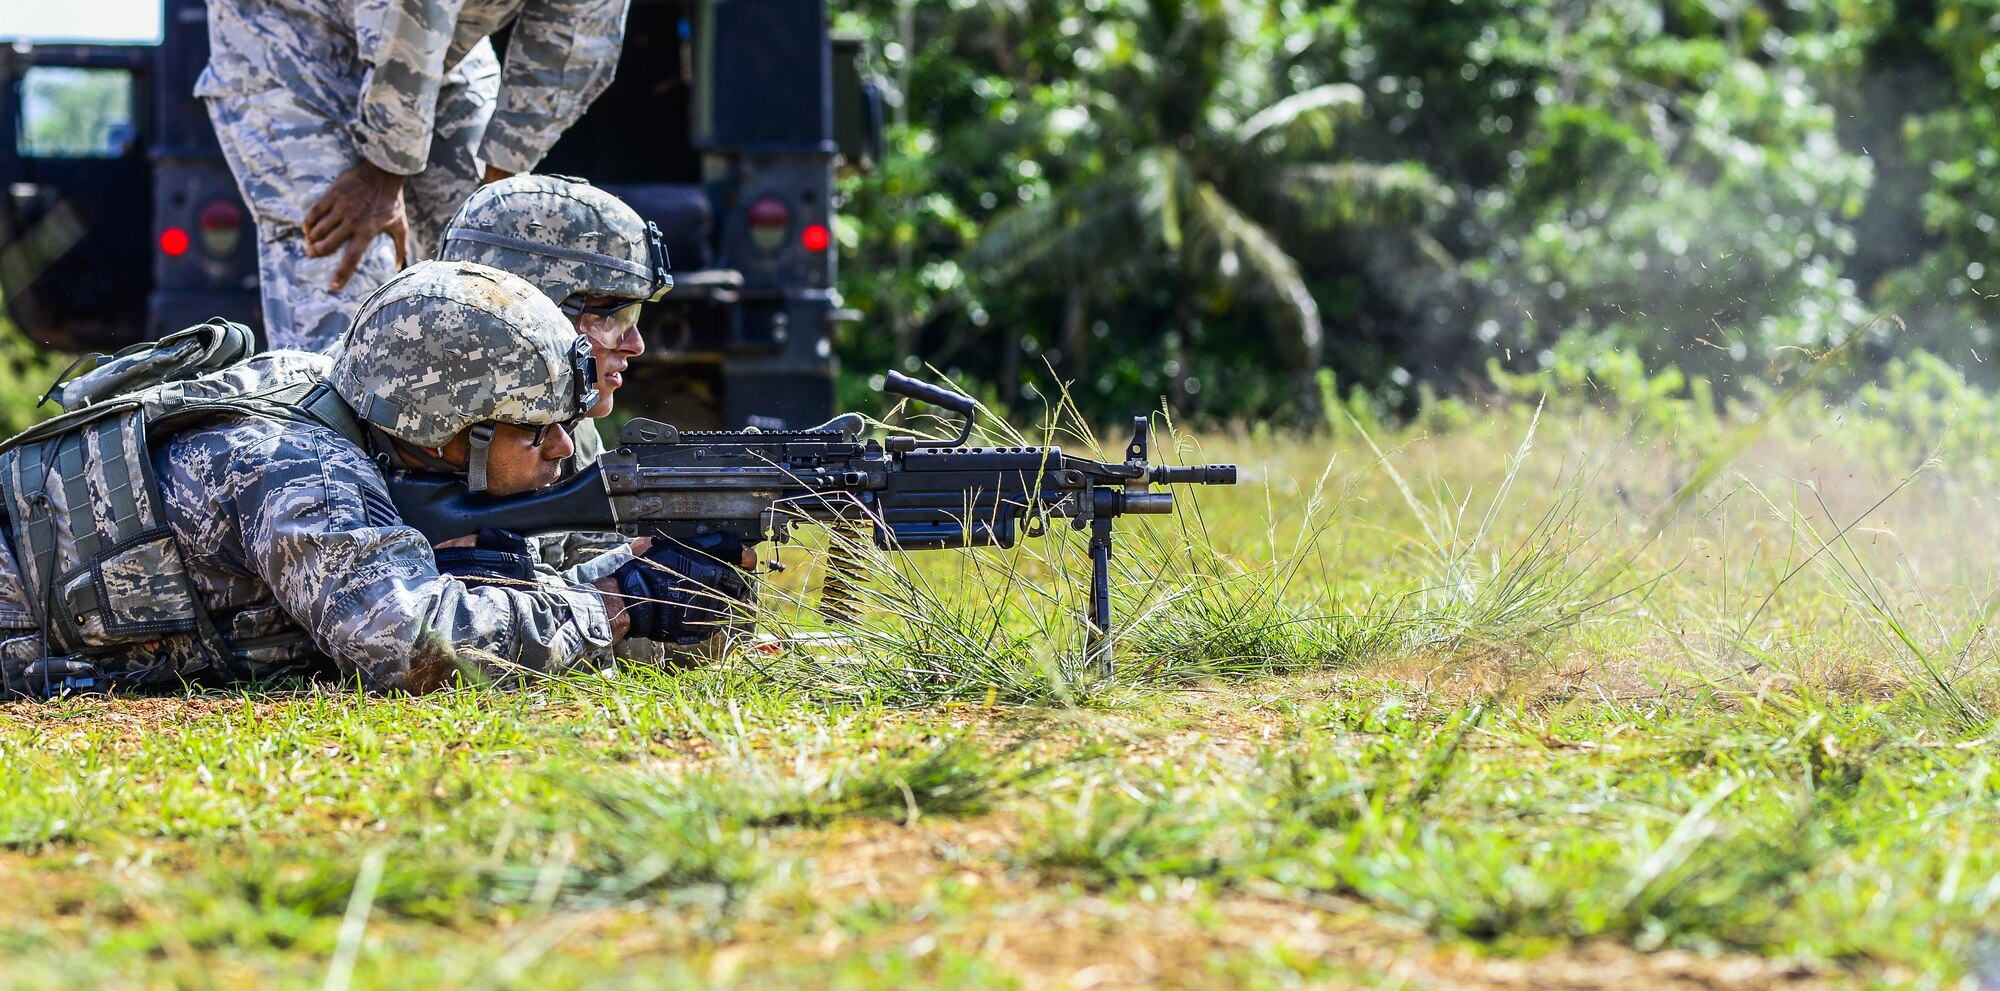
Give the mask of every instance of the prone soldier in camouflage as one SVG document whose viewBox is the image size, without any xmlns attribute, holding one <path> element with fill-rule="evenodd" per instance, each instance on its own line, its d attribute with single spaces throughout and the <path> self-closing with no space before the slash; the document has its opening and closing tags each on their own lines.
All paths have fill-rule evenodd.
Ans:
<svg viewBox="0 0 2000 991">
<path fill-rule="evenodd" d="M 590 341 L 599 374 L 600 400 L 589 413 L 592 420 L 608 416 L 630 362 L 645 351 L 638 324 L 641 305 L 671 290 L 673 283 L 659 230 L 619 198 L 582 180 L 550 175 L 522 175 L 484 185 L 471 196 L 446 229 L 440 254 L 443 259 L 476 262 L 520 275 L 536 285 L 571 318 L 578 332 Z M 569 533 L 539 537 L 526 544 L 545 569 L 563 568 L 574 578 L 589 580 L 614 571 L 630 559 L 626 538 L 616 533 Z M 644 639 L 627 640 L 617 651 L 626 660 L 681 665 L 711 662 L 727 649 L 730 637 L 712 635 L 693 648 L 669 647 Z M 573 428 L 576 451 L 568 468 L 578 472 L 594 463 L 604 446 L 591 420 L 583 420 Z M 711 626 L 733 635 L 746 635 L 751 627 L 740 604 L 714 610 Z M 738 549 L 727 563 L 754 569 L 755 552 Z M 699 571 L 710 563 L 692 558 L 674 565 Z M 746 604 L 755 596 L 746 582 L 737 602 Z M 498 547 L 506 537 L 491 533 L 488 546 Z"/>
<path fill-rule="evenodd" d="M 339 339 L 363 299 L 407 262 L 430 257 L 447 219 L 479 182 L 531 170 L 612 79 L 623 39 L 627 0 L 293 0 L 285 3 L 209 0 L 210 57 L 194 93 L 205 100 L 225 156 L 257 221 L 266 336 L 272 347 L 325 351 Z M 488 37 L 511 23 L 506 62 L 501 66 Z"/>
<path fill-rule="evenodd" d="M 391 466 L 451 472 L 496 495 L 525 492 L 554 480 L 571 449 L 565 430 L 597 401 L 588 346 L 540 291 L 513 276 L 473 264 L 434 262 L 400 273 L 367 302 L 320 386 L 307 382 L 146 415 L 144 426 L 113 418 L 61 420 L 9 442 L 0 455 L 0 484 L 11 519 L 0 560 L 0 625 L 16 628 L 0 642 L 0 679 L 11 694 L 46 695 L 69 688 L 143 687 L 315 672 L 331 666 L 373 690 L 426 691 L 467 670 L 493 676 L 570 668 L 625 636 L 685 635 L 686 583 L 641 558 L 591 587 L 552 579 L 499 584 L 441 575 L 429 544 L 400 521 L 382 480 Z M 96 490 L 148 462 L 157 482 Z M 150 459 L 112 461 L 110 451 L 150 445 Z M 43 553 L 51 534 L 74 534 L 60 552 Z"/>
<path fill-rule="evenodd" d="M 580 180 L 550 175 L 520 175 L 496 181 L 475 191 L 447 226 L 440 251 L 441 259 L 473 262 L 508 271 L 536 285 L 571 318 L 578 332 L 590 341 L 598 368 L 600 399 L 589 415 L 596 420 L 609 415 L 630 362 L 645 350 L 637 325 L 641 304 L 655 300 L 673 287 L 669 264 L 658 229 L 616 196 Z M 618 535 L 573 534 L 552 536 L 538 541 L 540 556 L 555 567 L 571 567 L 625 542 Z M 595 462 L 603 444 L 592 423 L 583 421 L 572 432 L 577 451 L 569 468 L 580 471 Z"/>
</svg>

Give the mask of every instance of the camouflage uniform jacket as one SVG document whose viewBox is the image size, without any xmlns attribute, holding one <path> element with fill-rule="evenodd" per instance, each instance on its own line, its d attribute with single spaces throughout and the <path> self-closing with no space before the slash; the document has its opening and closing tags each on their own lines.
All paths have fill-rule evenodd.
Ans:
<svg viewBox="0 0 2000 991">
<path fill-rule="evenodd" d="M 376 463 L 346 438 L 324 426 L 229 412 L 154 443 L 152 455 L 164 517 L 200 606 L 226 644 L 220 656 L 191 634 L 169 635 L 118 653 L 88 658 L 120 685 L 161 686 L 325 672 L 330 658 L 339 675 L 376 691 L 422 691 L 446 685 L 459 670 L 495 678 L 525 671 L 559 671 L 604 655 L 611 640 L 609 620 L 596 591 L 549 577 L 531 587 L 474 587 L 438 573 L 429 545 L 416 531 L 400 524 Z M 17 631 L 0 643 L 0 661 L 15 667 L 33 660 L 35 633 L 20 628 L 30 614 L 13 547 L 0 547 L 0 618 Z M 124 576 L 110 593 L 122 600 L 144 602 L 174 594 L 172 589 L 150 589 L 144 573 Z"/>
<path fill-rule="evenodd" d="M 512 23 L 497 103 L 478 156 L 488 164 L 509 172 L 529 172 L 611 81 L 622 46 L 627 0 L 210 0 L 213 57 L 195 89 L 198 96 L 257 91 L 262 86 L 315 87 L 337 84 L 348 75 L 345 65 L 360 65 L 360 97 L 347 126 L 362 156 L 387 171 L 408 176 L 425 170 L 433 138 L 433 119 L 443 78 L 486 37 Z"/>
<path fill-rule="evenodd" d="M 358 677 L 368 689 L 421 691 L 448 683 L 462 665 L 494 677 L 512 670 L 563 670 L 611 641 L 609 620 L 596 591 L 551 580 L 532 587 L 471 587 L 438 573 L 428 543 L 415 531 L 400 524 L 376 464 L 344 438 L 327 428 L 246 416 L 182 432 L 156 448 L 155 462 L 169 524 L 181 546 L 191 579 L 218 628 L 250 661 L 283 663 L 315 652 L 335 660 L 343 677 Z M 300 631 L 310 642 L 289 647 L 290 657 L 255 658 L 255 644 Z"/>
</svg>

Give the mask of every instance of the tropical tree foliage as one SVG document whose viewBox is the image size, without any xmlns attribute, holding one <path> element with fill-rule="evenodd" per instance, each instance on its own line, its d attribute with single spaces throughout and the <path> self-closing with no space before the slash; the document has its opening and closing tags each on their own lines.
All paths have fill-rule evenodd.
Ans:
<svg viewBox="0 0 2000 991">
<path fill-rule="evenodd" d="M 848 186 L 844 287 L 868 316 L 841 344 L 853 368 L 930 361 L 1014 397 L 1051 367 L 1090 408 L 1168 402 L 1195 413 L 1268 415 L 1300 410 L 1320 369 L 1390 405 L 1413 403 L 1419 389 L 1483 381 L 1489 361 L 1515 371 L 1636 354 L 1649 369 L 1680 368 L 1724 394 L 1764 378 L 1786 348 L 1818 349 L 1868 327 L 1876 355 L 1923 347 L 1985 379 L 2000 303 L 1988 257 L 2000 236 L 2000 9 L 1989 0 L 1412 0 L 1394 4 L 1292 0 L 851 0 L 843 17 L 869 37 L 891 86 L 893 162 Z"/>
<path fill-rule="evenodd" d="M 1297 377 L 1297 396 L 1310 403 L 1314 390 L 1311 374 L 1323 357 L 1324 326 L 1317 302 L 1288 246 L 1302 230 L 1333 228 L 1449 199 L 1420 166 L 1385 167 L 1333 159 L 1334 138 L 1365 106 L 1362 91 L 1350 82 L 1318 81 L 1302 87 L 1267 47 L 1281 38 L 1254 11 L 1217 0 L 1150 0 L 1098 20 L 1100 69 L 1065 91 L 1021 154 L 1057 184 L 1052 194 L 1008 207 L 987 225 L 966 256 L 976 272 L 994 281 L 1040 273 L 1064 287 L 1061 347 L 1079 365 L 1089 353 L 1086 322 L 1117 293 L 1163 277 L 1173 312 L 1166 346 L 1175 352 L 1197 338 L 1202 320 L 1223 317 L 1241 303 L 1264 308 L 1271 354 Z M 1183 394 L 1187 379 L 1169 376 L 1168 391 Z"/>
</svg>

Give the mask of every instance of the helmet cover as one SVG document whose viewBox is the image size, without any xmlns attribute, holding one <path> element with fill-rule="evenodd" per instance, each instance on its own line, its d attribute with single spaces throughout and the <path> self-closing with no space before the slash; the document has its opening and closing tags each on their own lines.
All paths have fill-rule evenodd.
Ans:
<svg viewBox="0 0 2000 991">
<path fill-rule="evenodd" d="M 653 300 L 673 285 L 658 229 L 619 198 L 584 181 L 549 175 L 518 175 L 487 184 L 474 191 L 447 227 L 440 253 L 442 259 L 472 261 L 516 274 L 536 285 L 559 306 L 578 296 L 602 296 L 634 300 Z"/>
<path fill-rule="evenodd" d="M 440 449 L 464 428 L 485 421 L 528 427 L 572 423 L 596 398 L 577 353 L 580 336 L 562 312 L 531 284 L 506 272 L 467 262 L 437 261 L 420 263 L 397 274 L 365 301 L 334 357 L 327 381 L 361 418 L 406 443 Z"/>
</svg>

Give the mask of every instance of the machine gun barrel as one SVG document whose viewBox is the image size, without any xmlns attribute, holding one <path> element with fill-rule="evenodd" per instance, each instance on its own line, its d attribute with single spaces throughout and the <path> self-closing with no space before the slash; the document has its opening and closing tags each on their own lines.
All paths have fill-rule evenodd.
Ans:
<svg viewBox="0 0 2000 991">
<path fill-rule="evenodd" d="M 1187 484 L 1232 485 L 1237 483 L 1237 466 L 1225 464 L 1221 465 L 1158 466 L 1151 468 L 1151 481 L 1161 484 Z"/>
</svg>

